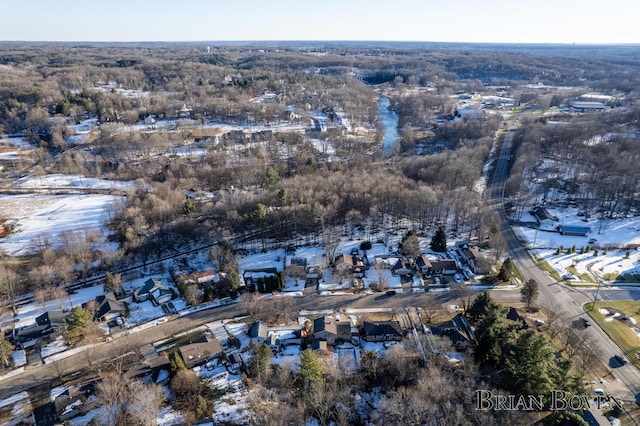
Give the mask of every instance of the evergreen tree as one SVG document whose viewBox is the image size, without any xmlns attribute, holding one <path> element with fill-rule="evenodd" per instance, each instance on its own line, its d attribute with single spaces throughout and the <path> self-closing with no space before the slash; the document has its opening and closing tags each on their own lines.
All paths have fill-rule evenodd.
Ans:
<svg viewBox="0 0 640 426">
<path fill-rule="evenodd" d="M 271 369 L 273 353 L 267 344 L 263 344 L 261 345 L 255 344 L 250 345 L 251 353 L 251 357 L 248 364 L 248 371 L 250 376 L 259 379 L 266 375 L 268 375 Z"/>
<path fill-rule="evenodd" d="M 466 313 L 469 317 L 472 322 L 475 322 L 484 317 L 490 310 L 494 309 L 495 305 L 491 298 L 490 294 L 486 291 L 477 296 L 474 300 L 470 307 L 468 308 Z"/>
<path fill-rule="evenodd" d="M 319 357 L 317 353 L 310 349 L 306 349 L 301 353 L 300 358 L 300 362 L 299 373 L 302 379 L 306 382 L 317 382 L 322 380 L 322 362 Z"/>
<path fill-rule="evenodd" d="M 70 345 L 72 345 L 84 338 L 90 338 L 95 339 L 104 335 L 98 326 L 93 321 L 92 315 L 86 310 L 76 305 L 71 311 L 67 319 L 68 325 L 67 331 L 65 334 L 65 338 Z"/>
<path fill-rule="evenodd" d="M 504 353 L 508 348 L 509 339 L 513 331 L 513 327 L 505 323 L 506 310 L 495 303 L 486 313 L 476 330 L 477 343 L 475 353 L 477 358 L 481 361 L 487 362 L 498 367 L 502 364 L 504 357 Z"/>
<path fill-rule="evenodd" d="M 184 215 L 188 215 L 191 213 L 195 211 L 195 206 L 193 202 L 189 197 L 188 199 L 186 199 L 183 205 L 183 213 Z"/>
<path fill-rule="evenodd" d="M 511 280 L 513 276 L 512 267 L 512 262 L 510 258 L 506 258 L 504 261 L 498 274 L 498 279 L 503 282 L 506 282 Z"/>
<path fill-rule="evenodd" d="M 263 204 L 262 203 L 258 203 L 255 208 L 251 215 L 251 217 L 255 223 L 262 225 L 266 220 L 268 213 L 267 207 Z"/>
<path fill-rule="evenodd" d="M 436 252 L 446 252 L 447 243 L 447 239 L 446 234 L 444 228 L 440 226 L 432 238 L 430 245 L 431 249 Z"/>
<path fill-rule="evenodd" d="M 279 174 L 273 167 L 269 166 L 266 171 L 264 181 L 266 188 L 270 188 L 276 185 L 278 182 L 280 178 Z"/>
<path fill-rule="evenodd" d="M 15 349 L 14 345 L 10 342 L 4 338 L 4 334 L 0 330 L 0 361 L 2 368 L 10 367 L 14 364 L 11 357 Z"/>
<path fill-rule="evenodd" d="M 369 240 L 361 242 L 361 243 L 359 247 L 365 254 L 366 257 L 366 252 L 372 248 L 372 245 L 371 241 L 367 241 Z"/>
<path fill-rule="evenodd" d="M 555 378 L 558 374 L 558 367 L 554 357 L 555 350 L 546 337 L 534 330 L 529 329 L 521 331 L 511 343 L 509 352 L 505 358 L 505 369 L 502 383 L 505 388 L 520 395 L 548 395 L 551 390 L 555 389 Z"/>
<path fill-rule="evenodd" d="M 180 370 L 186 369 L 186 366 L 181 356 L 178 352 L 174 352 L 169 355 L 170 367 L 170 372 L 172 376 L 174 375 Z"/>
</svg>

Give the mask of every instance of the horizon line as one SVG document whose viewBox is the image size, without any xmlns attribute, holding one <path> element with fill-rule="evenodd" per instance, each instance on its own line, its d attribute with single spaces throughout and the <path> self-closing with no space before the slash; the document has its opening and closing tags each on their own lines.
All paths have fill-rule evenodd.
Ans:
<svg viewBox="0 0 640 426">
<path fill-rule="evenodd" d="M 436 41 L 414 40 L 360 40 L 350 39 L 340 40 L 318 39 L 289 39 L 241 40 L 236 40 L 120 40 L 0 40 L 0 43 L 49 44 L 71 44 L 75 43 L 88 44 L 143 44 L 147 43 L 152 44 L 166 43 L 175 44 L 215 43 L 224 44 L 237 44 L 246 43 L 250 44 L 269 43 L 325 43 L 329 44 L 336 43 L 374 43 L 423 44 L 480 45 L 519 45 L 540 46 L 591 47 L 596 46 L 600 47 L 609 46 L 632 47 L 640 47 L 640 42 L 629 42 L 625 43 L 617 42 L 591 42 L 587 43 L 573 42 L 521 42 L 507 41 L 503 42 L 489 41 Z"/>
</svg>

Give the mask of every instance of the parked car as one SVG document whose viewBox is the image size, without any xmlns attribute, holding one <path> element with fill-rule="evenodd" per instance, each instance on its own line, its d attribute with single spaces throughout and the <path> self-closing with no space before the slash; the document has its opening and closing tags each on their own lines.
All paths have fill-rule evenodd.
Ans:
<svg viewBox="0 0 640 426">
<path fill-rule="evenodd" d="M 622 365 L 626 365 L 628 361 L 627 360 L 623 355 L 617 354 L 613 357 Z"/>
<path fill-rule="evenodd" d="M 386 290 L 386 295 L 391 296 L 396 295 L 396 290 L 388 290 L 387 292 Z"/>
</svg>

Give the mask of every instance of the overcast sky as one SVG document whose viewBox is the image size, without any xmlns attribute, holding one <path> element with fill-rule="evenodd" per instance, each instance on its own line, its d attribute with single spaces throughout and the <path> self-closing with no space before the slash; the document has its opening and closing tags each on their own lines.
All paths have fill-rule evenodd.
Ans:
<svg viewBox="0 0 640 426">
<path fill-rule="evenodd" d="M 308 2 L 299 0 L 157 0 L 153 1 L 135 0 L 85 1 L 69 0 L 6 0 L 0 9 L 0 40 L 51 41 L 154 41 L 277 40 L 369 40 L 526 43 L 575 43 L 579 44 L 604 43 L 640 43 L 640 0 L 459 0 L 328 0 Z"/>
</svg>

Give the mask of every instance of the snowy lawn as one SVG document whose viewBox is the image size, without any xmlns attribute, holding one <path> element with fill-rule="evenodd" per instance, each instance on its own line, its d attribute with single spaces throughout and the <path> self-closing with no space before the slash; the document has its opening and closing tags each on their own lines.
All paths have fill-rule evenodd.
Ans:
<svg viewBox="0 0 640 426">
<path fill-rule="evenodd" d="M 585 236 L 565 236 L 557 232 L 538 230 L 526 227 L 519 227 L 515 228 L 521 239 L 525 241 L 534 251 L 539 258 L 546 261 L 561 277 L 583 281 L 588 277 L 590 282 L 597 282 L 597 276 L 606 280 L 613 280 L 620 275 L 640 275 L 640 251 L 634 247 L 640 246 L 640 217 L 633 217 L 625 219 L 598 219 L 585 222 L 577 213 L 577 209 L 560 209 L 548 208 L 548 211 L 559 219 L 558 223 L 567 226 L 588 226 L 592 231 Z M 593 250 L 580 254 L 581 249 L 588 246 Z M 556 251 L 559 247 L 563 247 L 564 253 L 556 255 Z M 572 254 L 567 254 L 567 250 L 576 247 L 576 252 Z M 627 246 L 632 247 L 627 258 Z M 598 250 L 596 257 L 593 248 Z"/>
</svg>

